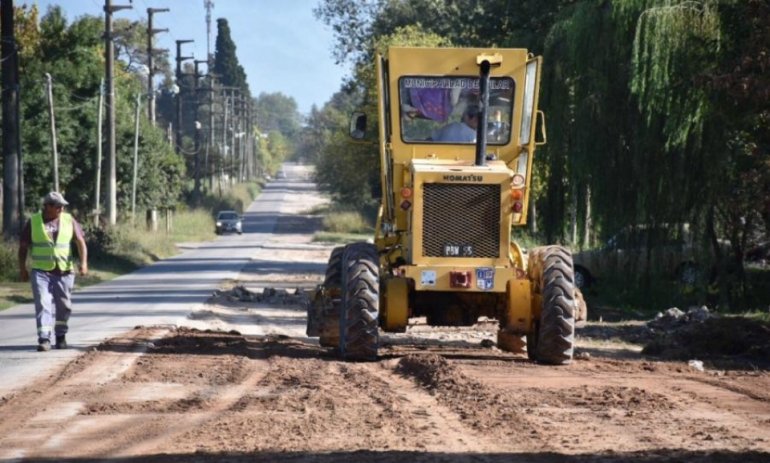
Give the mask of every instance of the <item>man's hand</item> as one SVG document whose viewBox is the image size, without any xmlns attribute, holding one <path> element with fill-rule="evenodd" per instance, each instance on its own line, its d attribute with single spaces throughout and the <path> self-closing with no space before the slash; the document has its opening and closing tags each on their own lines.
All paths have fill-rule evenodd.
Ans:
<svg viewBox="0 0 770 463">
<path fill-rule="evenodd" d="M 80 263 L 79 266 L 79 274 L 82 276 L 84 276 L 88 274 L 88 264 L 86 263 Z"/>
<path fill-rule="evenodd" d="M 26 267 L 21 267 L 20 270 L 20 279 L 22 282 L 26 282 L 29 281 L 29 273 Z"/>
</svg>

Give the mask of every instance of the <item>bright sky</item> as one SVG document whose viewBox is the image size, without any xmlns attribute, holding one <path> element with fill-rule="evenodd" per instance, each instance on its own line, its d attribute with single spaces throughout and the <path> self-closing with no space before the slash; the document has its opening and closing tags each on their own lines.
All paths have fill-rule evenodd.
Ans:
<svg viewBox="0 0 770 463">
<path fill-rule="evenodd" d="M 216 18 L 227 18 L 231 31 L 231 36 L 237 48 L 237 56 L 247 75 L 252 94 L 280 92 L 295 99 L 301 113 L 308 113 L 313 103 L 321 107 L 339 88 L 347 69 L 335 64 L 331 56 L 332 34 L 330 28 L 315 18 L 311 11 L 321 0 L 214 0 L 211 22 L 211 50 L 213 54 L 217 31 Z M 154 14 L 154 28 L 168 28 L 169 32 L 156 34 L 155 48 L 168 48 L 173 69 L 177 39 L 194 39 L 195 43 L 182 45 L 182 54 L 202 61 L 206 56 L 206 11 L 202 0 L 112 0 L 113 5 L 133 5 L 133 9 L 115 12 L 113 18 L 147 19 L 147 8 L 169 8 L 171 12 Z M 69 21 L 85 14 L 103 16 L 104 0 L 16 0 L 15 5 L 38 3 L 42 16 L 50 5 L 57 4 L 61 6 Z"/>
</svg>

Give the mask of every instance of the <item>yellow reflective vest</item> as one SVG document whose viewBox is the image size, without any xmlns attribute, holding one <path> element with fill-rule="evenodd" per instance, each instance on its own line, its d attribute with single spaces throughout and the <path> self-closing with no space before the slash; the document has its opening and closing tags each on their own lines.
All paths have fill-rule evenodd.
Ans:
<svg viewBox="0 0 770 463">
<path fill-rule="evenodd" d="M 31 256 L 33 269 L 48 271 L 52 271 L 57 267 L 64 272 L 71 271 L 73 267 L 70 244 L 74 235 L 74 225 L 72 215 L 62 212 L 59 218 L 59 229 L 57 238 L 55 243 L 46 232 L 41 212 L 34 214 L 31 218 L 31 227 L 32 249 Z"/>
</svg>

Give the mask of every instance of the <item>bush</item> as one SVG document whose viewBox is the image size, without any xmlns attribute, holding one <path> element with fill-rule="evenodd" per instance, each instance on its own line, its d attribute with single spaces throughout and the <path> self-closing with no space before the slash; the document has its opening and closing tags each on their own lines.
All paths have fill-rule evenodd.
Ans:
<svg viewBox="0 0 770 463">
<path fill-rule="evenodd" d="M 323 230 L 335 233 L 370 233 L 372 229 L 360 212 L 344 211 L 333 211 L 326 214 L 323 218 Z"/>
<path fill-rule="evenodd" d="M 224 191 L 221 196 L 215 193 L 207 192 L 201 199 L 199 208 L 211 211 L 212 215 L 221 210 L 234 210 L 241 214 L 260 192 L 260 185 L 254 182 L 250 182 L 236 185 L 227 191 Z"/>
<path fill-rule="evenodd" d="M 17 281 L 19 273 L 18 262 L 18 242 L 10 240 L 4 242 L 2 248 L 0 248 L 0 281 Z"/>
</svg>

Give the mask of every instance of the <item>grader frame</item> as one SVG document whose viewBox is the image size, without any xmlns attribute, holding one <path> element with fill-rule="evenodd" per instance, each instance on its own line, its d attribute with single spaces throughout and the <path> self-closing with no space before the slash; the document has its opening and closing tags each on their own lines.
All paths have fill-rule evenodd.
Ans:
<svg viewBox="0 0 770 463">
<path fill-rule="evenodd" d="M 342 358 L 353 360 L 376 360 L 380 331 L 405 332 L 410 318 L 424 316 L 429 325 L 473 325 L 481 315 L 499 320 L 498 347 L 511 352 L 526 350 L 530 358 L 547 364 L 566 364 L 572 360 L 577 303 L 571 252 L 560 246 L 538 247 L 526 253 L 511 238 L 511 228 L 526 225 L 535 147 L 546 142 L 544 114 L 537 109 L 541 60 L 522 49 L 441 48 L 390 48 L 385 56 L 377 56 L 379 141 L 382 199 L 373 243 L 355 243 L 335 249 L 330 256 L 324 283 L 317 288 L 308 308 L 308 334 L 320 336 L 321 345 L 335 348 Z M 459 124 L 472 112 L 477 112 L 476 139 L 445 140 L 441 135 L 453 131 L 468 134 L 468 129 Z M 366 116 L 358 113 L 351 122 L 351 137 L 365 137 Z M 442 128 L 455 123 L 452 130 Z"/>
</svg>

